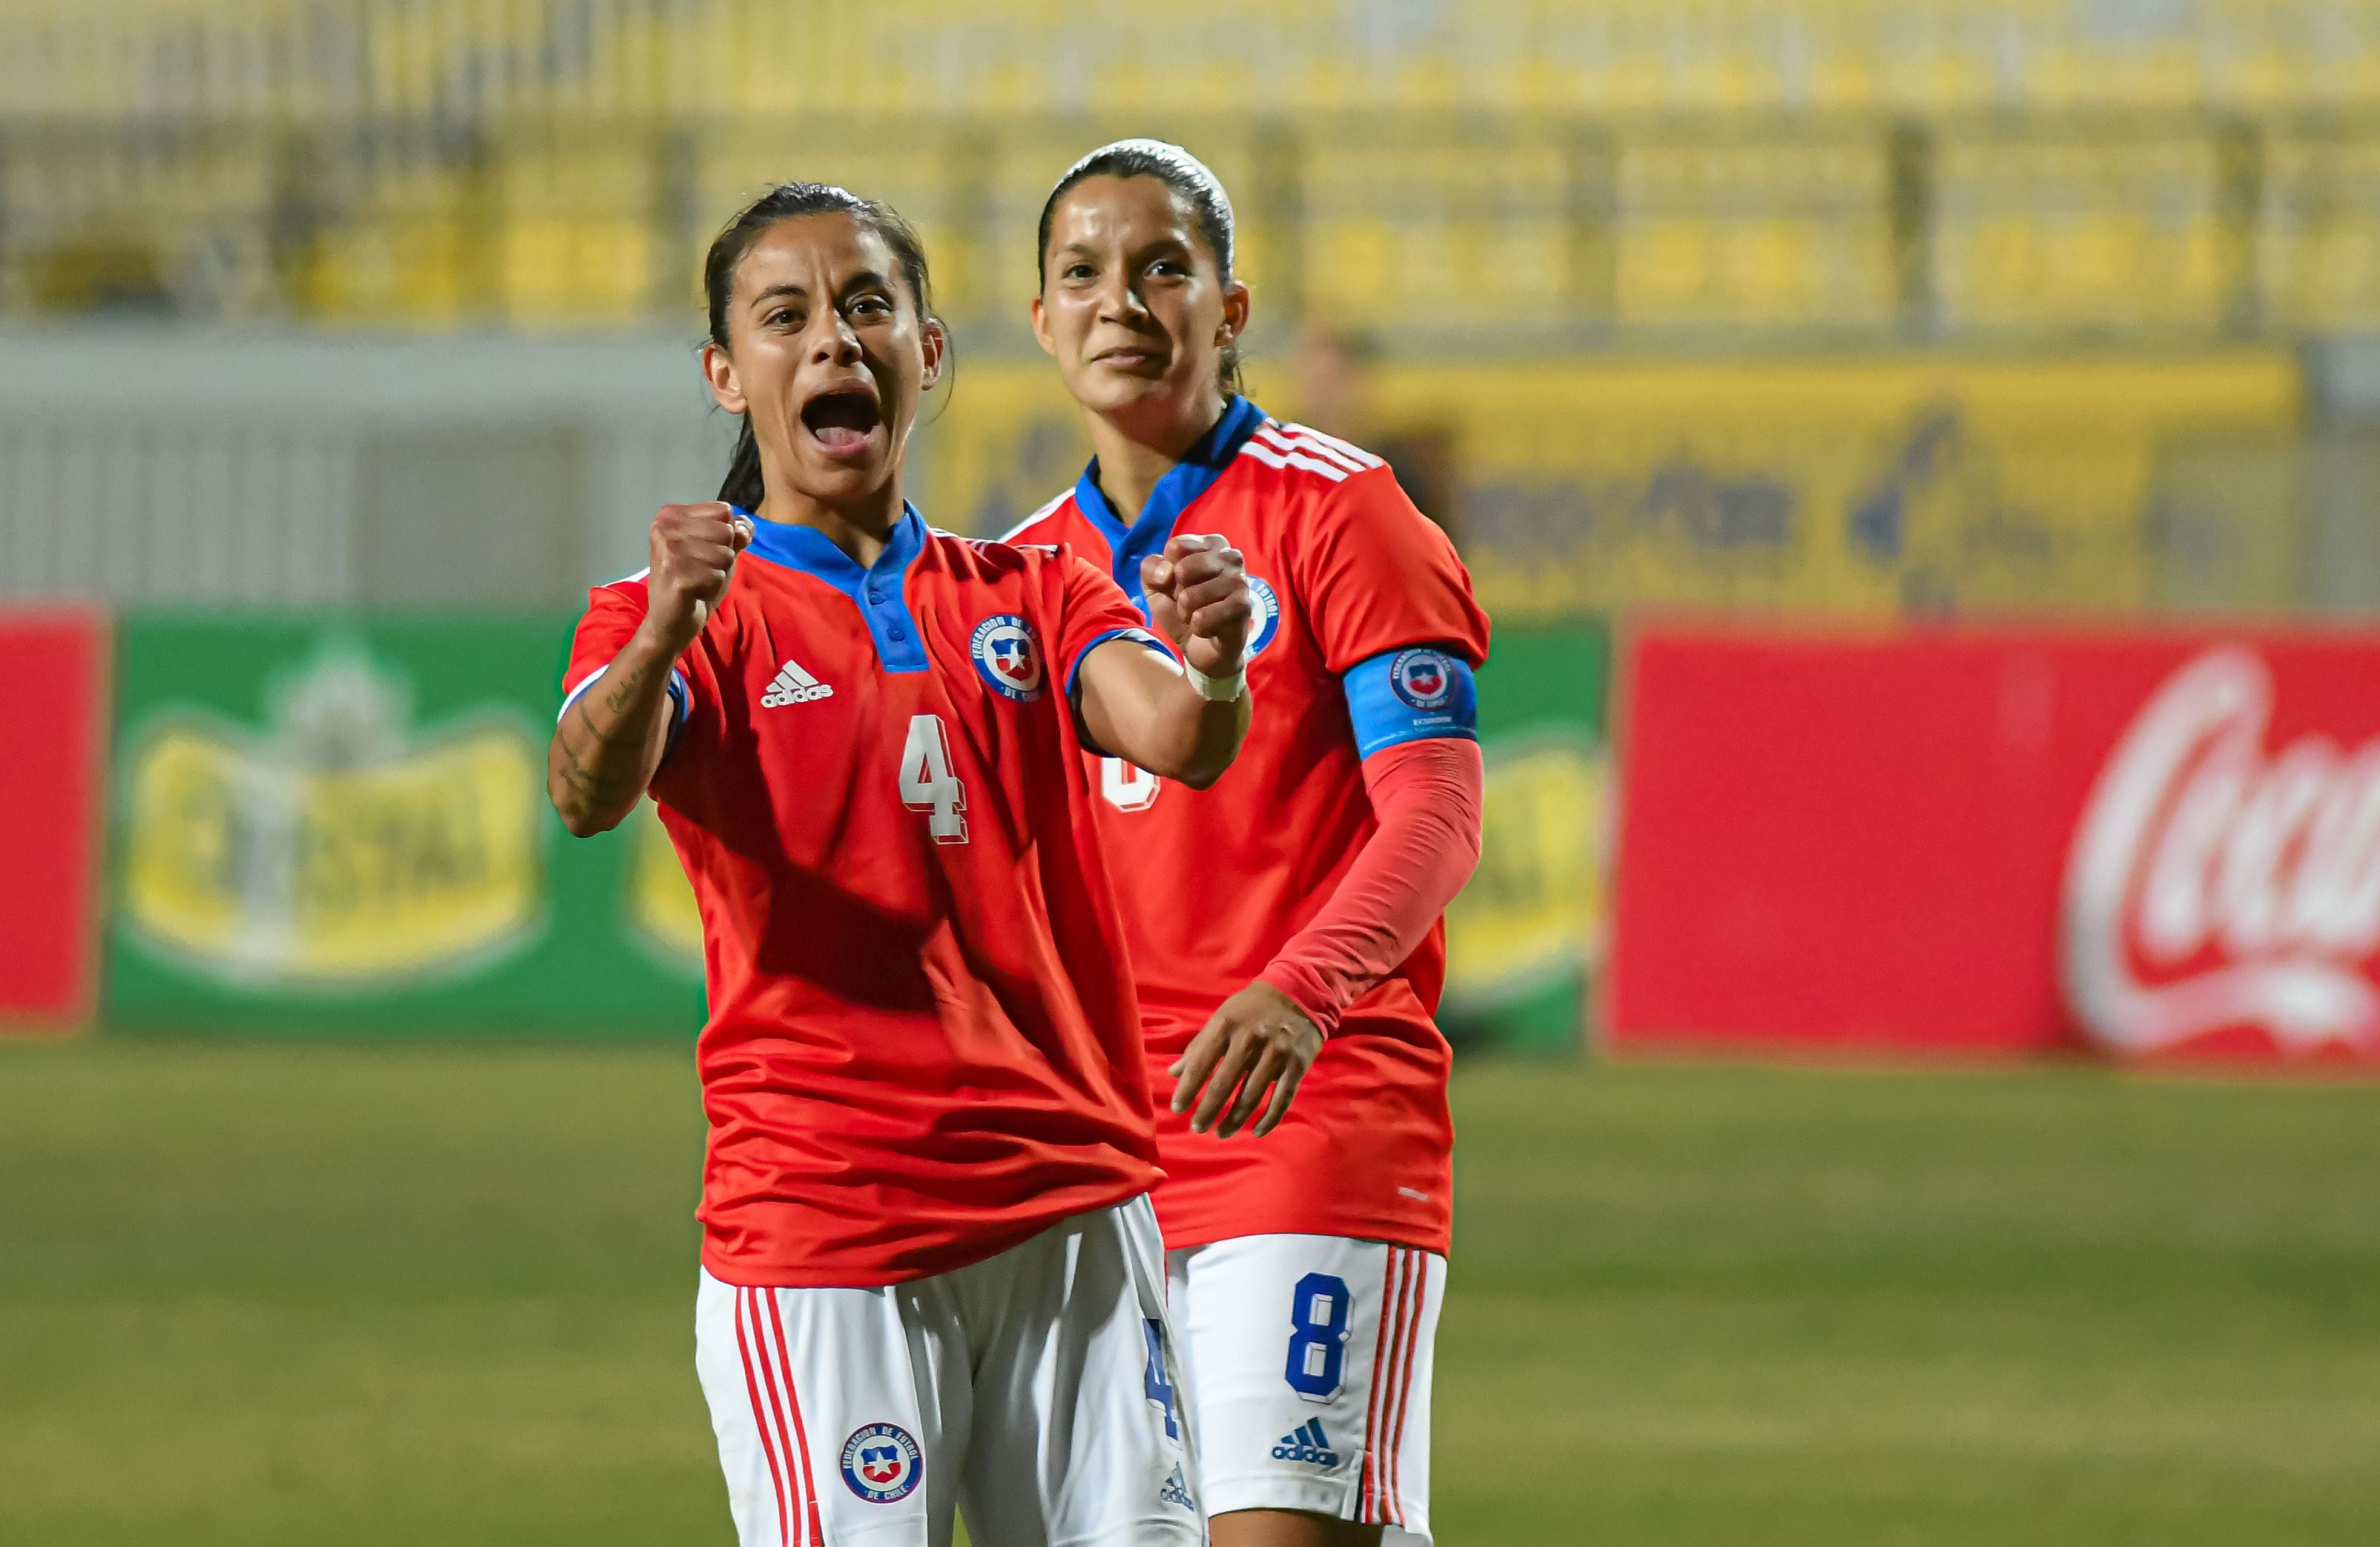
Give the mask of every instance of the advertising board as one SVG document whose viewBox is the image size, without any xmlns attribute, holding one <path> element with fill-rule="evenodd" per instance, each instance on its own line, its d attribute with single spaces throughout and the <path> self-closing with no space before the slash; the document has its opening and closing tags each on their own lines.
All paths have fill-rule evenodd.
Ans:
<svg viewBox="0 0 2380 1547">
<path fill-rule="evenodd" d="M 568 838 L 543 796 L 546 755 L 568 617 L 133 615 L 121 627 L 106 1012 L 111 1025 L 248 1032 L 613 1035 L 693 1030 L 700 1021 L 700 973 L 637 924 L 650 882 L 638 872 L 635 826 L 587 841 Z"/>
<path fill-rule="evenodd" d="M 109 652 L 106 621 L 94 611 L 49 609 L 0 614 L 0 649 L 13 667 L 12 732 L 0 738 L 0 1032 L 69 1029 L 89 1019 L 95 997 L 98 921 L 98 805 L 104 776 Z"/>
<path fill-rule="evenodd" d="M 1385 362 L 1365 372 L 1354 422 L 1299 399 L 1300 369 L 1291 358 L 1253 362 L 1252 395 L 1277 416 L 1304 419 L 1382 454 L 1433 446 L 1448 488 L 1422 504 L 1458 530 L 1480 599 L 1500 624 L 1559 621 L 1633 607 L 1823 608 L 1882 618 L 1909 609 L 2028 611 L 2177 605 L 2277 609 L 2300 601 L 2301 381 L 2289 350 L 2255 349 L 2140 357 L 1827 356 L 1747 360 L 1605 358 L 1529 363 Z M 1072 484 L 1090 451 L 1055 372 L 1032 364 L 977 363 L 922 434 L 921 505 L 936 523 L 983 536 L 1002 533 Z"/>
<path fill-rule="evenodd" d="M 2380 1065 L 2380 633 L 2192 630 L 2148 633 L 1967 629 L 1832 637 L 1656 627 L 1634 639 L 1623 681 L 1624 774 L 1609 1031 L 1619 1046 L 1742 1043 L 1997 1056 L 2088 1047 L 2113 1054 Z"/>
<path fill-rule="evenodd" d="M 1486 769 L 1481 864 L 1446 915 L 1448 965 L 1439 1022 L 1459 1041 L 1522 1051 L 1560 1052 L 1580 1044 L 1586 993 L 1600 958 L 1605 907 L 1609 763 L 1605 732 L 1610 647 L 1608 626 L 1585 623 L 1498 628 L 1479 686 L 1480 733 Z"/>
</svg>

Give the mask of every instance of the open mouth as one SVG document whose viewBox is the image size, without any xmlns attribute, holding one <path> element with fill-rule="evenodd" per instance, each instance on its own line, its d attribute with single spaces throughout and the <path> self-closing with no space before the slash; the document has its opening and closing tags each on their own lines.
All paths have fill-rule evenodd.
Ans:
<svg viewBox="0 0 2380 1547">
<path fill-rule="evenodd" d="M 830 387 L 811 397 L 803 407 L 800 417 L 806 428 L 830 455 L 853 456 L 863 451 L 882 421 L 880 409 L 872 389 L 856 381 L 849 385 Z"/>
</svg>

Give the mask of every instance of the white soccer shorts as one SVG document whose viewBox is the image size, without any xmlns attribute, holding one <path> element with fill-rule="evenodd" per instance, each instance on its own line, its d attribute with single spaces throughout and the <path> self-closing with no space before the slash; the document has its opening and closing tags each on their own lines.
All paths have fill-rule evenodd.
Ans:
<svg viewBox="0 0 2380 1547">
<path fill-rule="evenodd" d="M 1427 1547 L 1432 1354 L 1444 1288 L 1446 1259 L 1416 1249 L 1328 1236 L 1260 1234 L 1174 1252 L 1167 1257 L 1171 1304 L 1187 1364 L 1184 1405 L 1195 1417 L 1200 1454 L 1200 1495 L 1209 1517 L 1246 1509 L 1294 1510 L 1382 1525 L 1389 1547 Z"/>
<path fill-rule="evenodd" d="M 948 1547 L 956 1506 L 978 1547 L 1197 1547 L 1203 1541 L 1189 1414 L 1174 1403 L 1179 1363 L 1164 1305 L 1162 1239 L 1146 1197 L 1075 1217 L 998 1256 L 944 1274 L 880 1288 L 740 1288 L 702 1273 L 697 1309 L 697 1355 L 741 1547 Z"/>
</svg>

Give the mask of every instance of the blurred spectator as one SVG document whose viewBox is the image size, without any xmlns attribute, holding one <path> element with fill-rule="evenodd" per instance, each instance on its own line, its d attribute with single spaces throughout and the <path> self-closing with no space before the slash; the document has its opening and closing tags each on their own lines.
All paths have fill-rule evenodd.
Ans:
<svg viewBox="0 0 2380 1547">
<path fill-rule="evenodd" d="M 1397 417 L 1390 422 L 1375 410 L 1369 384 L 1378 351 L 1370 335 L 1311 321 L 1301 326 L 1292 347 L 1288 368 L 1298 419 L 1308 426 L 1354 444 L 1384 458 L 1414 504 L 1463 550 L 1457 434 L 1451 423 Z"/>
</svg>

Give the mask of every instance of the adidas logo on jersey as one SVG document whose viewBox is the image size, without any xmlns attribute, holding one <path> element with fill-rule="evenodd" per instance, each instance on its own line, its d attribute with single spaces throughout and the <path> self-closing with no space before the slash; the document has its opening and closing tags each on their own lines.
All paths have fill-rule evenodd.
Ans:
<svg viewBox="0 0 2380 1547">
<path fill-rule="evenodd" d="M 796 662 L 788 660 L 770 683 L 760 700 L 762 708 L 771 708 L 810 702 L 832 696 L 833 689 L 814 677 Z"/>
<path fill-rule="evenodd" d="M 1342 1463 L 1340 1455 L 1330 1448 L 1319 1420 L 1316 1418 L 1281 1439 L 1271 1452 L 1272 1458 L 1313 1464 L 1335 1468 Z"/>
</svg>

